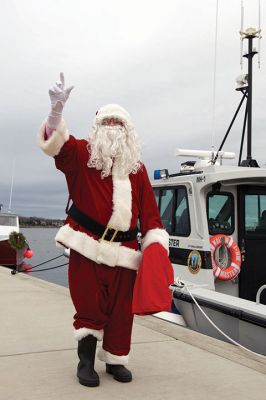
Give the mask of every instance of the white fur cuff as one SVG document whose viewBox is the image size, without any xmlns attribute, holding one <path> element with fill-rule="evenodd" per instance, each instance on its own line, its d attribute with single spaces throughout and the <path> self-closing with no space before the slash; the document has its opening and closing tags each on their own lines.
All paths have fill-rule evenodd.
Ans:
<svg viewBox="0 0 266 400">
<path fill-rule="evenodd" d="M 59 154 L 59 153 L 65 142 L 69 141 L 69 133 L 65 125 L 65 123 L 63 119 L 62 119 L 58 127 L 57 128 L 47 140 L 46 141 L 44 137 L 45 133 L 45 127 L 46 121 L 43 123 L 40 129 L 38 136 L 38 144 L 41 149 L 48 155 L 53 157 Z"/>
<path fill-rule="evenodd" d="M 92 335 L 97 338 L 98 341 L 101 341 L 103 338 L 103 330 L 97 330 L 86 328 L 81 328 L 74 331 L 74 336 L 77 341 L 78 341 L 89 335 Z"/>
<path fill-rule="evenodd" d="M 141 247 L 142 251 L 151 244 L 154 243 L 160 243 L 167 251 L 169 255 L 169 235 L 164 229 L 156 228 L 148 231 L 142 240 Z"/>
<path fill-rule="evenodd" d="M 129 357 L 130 356 L 126 355 L 121 356 L 115 355 L 103 349 L 100 349 L 98 353 L 98 359 L 106 363 L 114 365 L 128 365 L 128 361 Z"/>
</svg>

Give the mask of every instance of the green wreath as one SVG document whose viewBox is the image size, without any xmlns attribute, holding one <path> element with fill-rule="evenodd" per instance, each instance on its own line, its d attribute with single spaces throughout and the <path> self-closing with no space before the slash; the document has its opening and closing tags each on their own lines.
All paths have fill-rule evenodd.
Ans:
<svg viewBox="0 0 266 400">
<path fill-rule="evenodd" d="M 11 247 L 16 250 L 22 250 L 27 245 L 27 241 L 25 237 L 22 233 L 19 233 L 14 231 L 12 232 L 11 232 L 9 236 L 9 240 L 8 241 Z"/>
</svg>

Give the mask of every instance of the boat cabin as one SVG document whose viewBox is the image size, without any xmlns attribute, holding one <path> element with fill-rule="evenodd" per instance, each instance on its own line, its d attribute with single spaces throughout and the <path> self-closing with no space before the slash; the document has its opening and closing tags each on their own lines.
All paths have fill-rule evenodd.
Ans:
<svg viewBox="0 0 266 400">
<path fill-rule="evenodd" d="M 7 238 L 12 231 L 20 232 L 19 231 L 19 219 L 17 215 L 9 213 L 1 213 L 0 211 L 0 241 L 2 237 L 3 238 Z"/>
<path fill-rule="evenodd" d="M 201 161 L 190 161 L 182 164 L 180 173 L 169 175 L 167 170 L 155 171 L 155 179 L 152 184 L 164 227 L 169 234 L 170 258 L 174 268 L 176 276 L 183 280 L 215 291 L 249 300 L 255 301 L 258 289 L 266 283 L 266 264 L 264 260 L 266 252 L 266 169 L 256 168 L 220 165 L 221 158 L 213 166 L 207 158 L 202 156 L 202 152 L 198 152 Z M 214 263 L 216 263 L 222 274 L 230 264 L 235 264 L 233 258 L 235 254 L 230 251 L 230 246 L 223 245 L 214 253 L 211 244 L 213 238 L 217 238 L 220 234 L 230 238 L 231 242 L 238 246 L 238 256 L 239 260 L 237 273 L 229 275 L 225 279 L 221 279 L 221 274 L 215 276 Z M 261 303 L 266 304 L 266 290 L 261 295 Z"/>
</svg>

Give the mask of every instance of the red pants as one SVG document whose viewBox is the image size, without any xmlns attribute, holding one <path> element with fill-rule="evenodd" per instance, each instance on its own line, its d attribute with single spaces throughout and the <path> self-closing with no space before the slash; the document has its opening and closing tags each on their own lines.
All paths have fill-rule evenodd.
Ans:
<svg viewBox="0 0 266 400">
<path fill-rule="evenodd" d="M 133 321 L 132 306 L 132 297 L 134 284 L 136 275 L 136 271 L 121 267 L 111 267 L 91 261 L 75 251 L 71 250 L 70 254 L 69 271 L 69 287 L 71 296 L 76 312 L 74 316 L 74 325 L 75 329 L 86 328 L 97 330 L 104 329 L 103 344 L 103 349 L 117 356 L 127 355 L 130 350 L 131 334 Z"/>
</svg>

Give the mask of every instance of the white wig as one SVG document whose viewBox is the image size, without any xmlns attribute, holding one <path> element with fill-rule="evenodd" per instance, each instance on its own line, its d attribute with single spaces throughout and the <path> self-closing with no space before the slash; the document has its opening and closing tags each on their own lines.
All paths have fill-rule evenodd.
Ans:
<svg viewBox="0 0 266 400">
<path fill-rule="evenodd" d="M 89 139 L 88 143 L 89 156 L 88 167 L 95 168 L 102 171 L 101 172 L 102 179 L 110 175 L 114 161 L 119 167 L 121 174 L 136 173 L 141 166 L 140 159 L 140 152 L 141 146 L 129 113 L 119 105 L 111 104 L 103 107 L 97 112 Z M 117 118 L 122 122 L 123 126 L 119 125 L 111 126 L 102 125 L 102 123 L 105 118 Z"/>
</svg>

